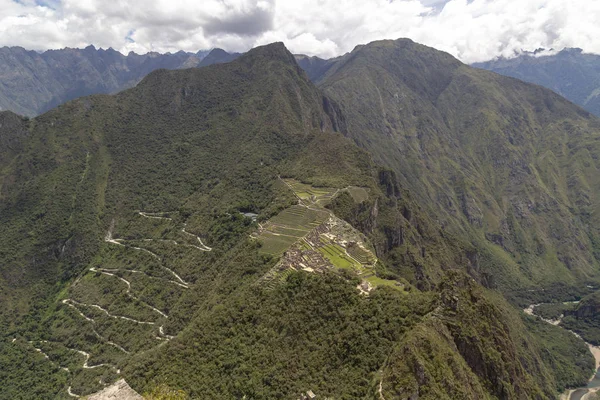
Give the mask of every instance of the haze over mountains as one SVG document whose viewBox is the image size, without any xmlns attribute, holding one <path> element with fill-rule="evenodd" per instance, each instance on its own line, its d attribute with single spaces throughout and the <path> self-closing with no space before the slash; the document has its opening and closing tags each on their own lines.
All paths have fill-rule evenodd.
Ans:
<svg viewBox="0 0 600 400">
<path fill-rule="evenodd" d="M 560 304 L 590 294 L 570 316 L 569 326 L 591 343 L 599 344 L 586 318 L 595 314 L 596 290 L 600 285 L 600 120 L 550 90 L 466 65 L 447 54 L 405 39 L 372 42 L 332 61 L 291 54 L 281 43 L 258 47 L 240 56 L 213 50 L 212 60 L 235 60 L 221 64 L 189 54 L 155 57 L 176 70 L 156 69 L 134 87 L 114 95 L 99 94 L 76 99 L 29 120 L 7 111 L 0 113 L 0 345 L 0 398 L 67 398 L 93 393 L 122 378 L 148 398 L 175 391 L 194 398 L 294 399 L 311 390 L 321 398 L 424 399 L 554 399 L 567 387 L 586 386 L 595 364 L 587 346 L 571 332 L 521 312 L 524 307 L 540 303 Z M 117 71 L 143 69 L 117 55 L 90 49 L 90 53 L 119 60 L 114 64 L 76 51 L 74 56 L 116 82 Z M 181 70 L 182 64 L 206 61 L 215 65 Z M 138 65 L 154 66 L 148 57 Z"/>
<path fill-rule="evenodd" d="M 20 47 L 0 47 L 0 110 L 10 110 L 19 114 L 29 116 L 38 115 L 67 101 L 91 94 L 114 93 L 136 85 L 141 79 L 154 70 L 162 68 L 175 69 L 198 67 L 228 61 L 236 57 L 218 49 L 193 53 L 179 52 L 172 54 L 149 53 L 141 55 L 132 52 L 124 55 L 112 49 L 104 50 L 90 46 L 84 49 L 71 49 L 51 50 L 41 53 L 26 50 Z"/>
<path fill-rule="evenodd" d="M 597 116 L 600 116 L 600 55 L 583 53 L 582 49 L 574 48 L 566 48 L 553 55 L 541 55 L 526 53 L 514 58 L 507 59 L 501 58 L 491 61 L 473 64 L 473 66 L 493 71 L 504 75 L 513 77 L 549 88 Z"/>
<path fill-rule="evenodd" d="M 72 49 L 52 50 L 40 53 L 17 47 L 0 47 L 0 110 L 8 110 L 31 117 L 42 113 L 62 103 L 85 95 L 117 92 L 133 86 L 149 73 L 159 68 L 178 69 L 204 66 L 231 61 L 238 57 L 240 53 L 229 53 L 221 49 L 193 53 L 179 52 L 172 54 L 149 53 L 142 55 L 131 53 L 124 55 L 112 49 L 104 50 L 90 46 L 84 49 Z M 485 69 L 546 87 L 556 92 L 594 114 L 600 117 L 600 55 L 584 54 L 580 49 L 572 48 L 563 50 L 555 54 L 541 56 L 537 53 L 524 53 L 517 57 L 508 59 L 504 58 L 473 64 L 474 67 Z M 348 55 L 325 60 L 316 56 L 295 55 L 297 62 L 306 72 L 311 80 L 318 83 L 332 66 L 336 65 L 338 60 Z"/>
</svg>

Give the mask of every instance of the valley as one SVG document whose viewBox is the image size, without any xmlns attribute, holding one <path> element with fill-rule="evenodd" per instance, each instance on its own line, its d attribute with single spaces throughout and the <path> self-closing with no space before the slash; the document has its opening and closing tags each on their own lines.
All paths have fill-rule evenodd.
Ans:
<svg viewBox="0 0 600 400">
<path fill-rule="evenodd" d="M 586 400 L 590 395 L 600 391 L 600 347 L 594 345 L 587 342 L 585 342 L 589 349 L 590 353 L 594 356 L 595 362 L 595 371 L 586 386 L 580 388 L 570 389 L 563 393 L 560 398 L 562 400 Z M 545 304 L 541 303 L 531 305 L 523 310 L 525 314 L 536 317 L 549 324 L 555 326 L 560 326 L 563 315 L 559 315 L 557 319 L 547 319 L 535 313 L 536 308 L 542 306 L 556 306 L 556 304 L 550 303 Z M 579 339 L 584 340 L 579 334 L 566 328 L 564 329 L 576 336 Z M 569 305 L 578 304 L 580 301 L 574 301 L 570 302 L 565 302 L 560 304 Z"/>
<path fill-rule="evenodd" d="M 552 399 L 569 387 L 581 387 L 595 364 L 587 346 L 563 328 L 523 315 L 521 305 L 546 303 L 554 290 L 567 293 L 598 281 L 596 215 L 596 124 L 550 93 L 467 67 L 446 54 L 406 40 L 373 42 L 334 62 L 316 87 L 282 43 L 258 47 L 228 63 L 184 70 L 156 70 L 133 88 L 114 95 L 99 95 L 74 100 L 31 120 L 3 113 L 0 154 L 0 242 L 1 270 L 0 351 L 0 383 L 6 397 L 67 399 L 110 390 L 121 381 L 143 396 L 164 392 L 196 398 L 295 399 L 310 392 L 322 398 Z"/>
</svg>

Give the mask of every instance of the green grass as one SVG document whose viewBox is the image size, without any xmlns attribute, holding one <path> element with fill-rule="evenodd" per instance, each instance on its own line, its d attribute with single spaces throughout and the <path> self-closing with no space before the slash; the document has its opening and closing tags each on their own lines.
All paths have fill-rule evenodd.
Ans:
<svg viewBox="0 0 600 400">
<path fill-rule="evenodd" d="M 308 231 L 304 229 L 298 228 L 294 228 L 279 226 L 271 226 L 271 231 L 278 234 L 284 234 L 282 235 L 292 236 L 300 238 L 304 237 Z"/>
<path fill-rule="evenodd" d="M 369 194 L 367 190 L 366 189 L 361 187 L 350 186 L 345 189 L 350 193 L 350 194 L 355 201 L 355 202 L 360 203 L 369 199 Z"/>
<path fill-rule="evenodd" d="M 305 184 L 293 179 L 285 179 L 285 181 L 292 189 L 296 195 L 302 199 L 306 199 L 310 198 L 314 195 L 317 199 L 324 197 L 330 197 L 338 190 L 334 188 L 315 187 L 308 184 Z"/>
<path fill-rule="evenodd" d="M 325 210 L 321 211 L 311 209 L 298 205 L 294 205 L 284 210 L 272 218 L 264 224 L 265 230 L 259 235 L 258 240 L 262 245 L 261 252 L 276 255 L 282 253 L 298 240 L 305 236 L 313 229 L 321 224 L 328 217 L 329 213 Z"/>
<path fill-rule="evenodd" d="M 329 244 L 319 248 L 318 249 L 335 267 L 343 269 L 350 269 L 356 271 L 360 268 L 360 264 L 357 263 L 346 256 L 344 250 L 341 246 L 333 244 Z"/>
<path fill-rule="evenodd" d="M 383 279 L 374 275 L 366 278 L 365 278 L 369 283 L 375 287 L 382 286 L 387 286 L 398 290 L 402 292 L 404 292 L 404 287 L 396 281 Z"/>
<path fill-rule="evenodd" d="M 304 199 L 310 198 L 312 195 L 310 193 L 306 192 L 299 191 L 295 191 L 295 193 L 299 198 Z"/>
<path fill-rule="evenodd" d="M 265 232 L 259 236 L 260 244 L 262 245 L 260 251 L 264 253 L 276 255 L 282 253 L 290 247 L 298 239 L 285 236 L 278 236 L 271 234 L 273 233 Z"/>
</svg>

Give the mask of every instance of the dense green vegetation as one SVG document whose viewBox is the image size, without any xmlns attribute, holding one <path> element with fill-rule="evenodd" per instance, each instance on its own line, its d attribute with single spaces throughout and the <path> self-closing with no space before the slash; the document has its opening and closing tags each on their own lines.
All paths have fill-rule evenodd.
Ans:
<svg viewBox="0 0 600 400">
<path fill-rule="evenodd" d="M 547 303 L 541 304 L 535 307 L 534 311 L 535 315 L 537 315 L 545 319 L 552 320 L 558 320 L 568 312 L 575 308 L 575 304 L 571 303 L 566 303 L 560 302 L 558 303 Z"/>
<path fill-rule="evenodd" d="M 363 397 L 372 391 L 371 373 L 381 367 L 392 344 L 432 306 L 428 296 L 417 294 L 408 297 L 393 290 L 379 290 L 367 299 L 358 296 L 353 284 L 333 275 L 321 276 L 301 272 L 291 274 L 284 283 L 273 290 L 240 290 L 231 294 L 225 302 L 214 306 L 194 323 L 194 327 L 169 344 L 166 351 L 149 353 L 139 357 L 129 365 L 134 385 L 143 379 L 142 371 L 151 376 L 164 376 L 172 386 L 187 388 L 192 397 L 226 398 L 247 396 L 251 398 L 292 398 L 309 389 L 320 395 L 341 398 Z M 231 380 L 222 381 L 214 376 L 225 374 L 232 376 Z M 165 370 L 162 365 L 172 365 L 171 371 Z M 194 369 L 186 368 L 191 364 L 196 365 Z M 180 348 L 187 343 L 186 350 Z"/>
<path fill-rule="evenodd" d="M 550 89 L 599 117 L 600 115 L 600 76 L 599 72 L 600 58 L 597 54 L 584 53 L 581 48 L 565 48 L 555 54 L 541 56 L 537 54 L 525 53 L 510 59 L 500 58 L 496 60 L 474 64 L 473 66 L 493 71 L 503 75 L 512 77 L 543 86 Z"/>
<path fill-rule="evenodd" d="M 377 162 L 393 170 L 404 188 L 409 189 L 417 202 L 445 231 L 471 246 L 471 272 L 482 284 L 505 291 L 516 302 L 533 291 L 544 291 L 546 296 L 554 296 L 554 286 L 558 281 L 567 287 L 583 286 L 598 280 L 600 224 L 597 211 L 600 206 L 600 188 L 598 154 L 600 150 L 600 122 L 584 111 L 548 90 L 467 66 L 445 53 L 403 39 L 395 41 L 380 41 L 356 48 L 352 53 L 339 59 L 319 80 L 321 89 L 338 105 L 344 117 L 340 122 L 341 130 L 361 147 L 368 150 Z"/>
<path fill-rule="evenodd" d="M 417 393 L 427 399 L 490 398 L 490 392 L 500 398 L 552 398 L 555 389 L 584 384 L 593 370 L 594 364 L 585 345 L 571 334 L 558 328 L 529 318 L 523 321 L 513 313 L 510 306 L 497 293 L 486 291 L 476 285 L 471 278 L 452 273 L 442 281 L 440 289 L 440 306 L 426 319 L 406 335 L 389 360 L 382 379 L 383 392 L 395 397 L 404 398 Z M 552 375 L 546 372 L 544 364 L 552 365 Z M 502 343 L 500 352 L 494 343 Z"/>
<path fill-rule="evenodd" d="M 85 396 L 122 377 L 151 398 L 295 398 L 310 389 L 322 398 L 389 398 L 420 393 L 423 398 L 551 398 L 566 386 L 578 385 L 590 375 L 591 356 L 581 342 L 555 327 L 541 327 L 523 317 L 498 292 L 484 288 L 471 276 L 491 287 L 516 281 L 531 283 L 540 271 L 513 269 L 526 248 L 483 246 L 468 224 L 447 225 L 454 220 L 422 200 L 423 190 L 409 191 L 408 170 L 378 168 L 369 155 L 333 129 L 349 119 L 311 83 L 281 43 L 258 48 L 228 64 L 184 71 L 155 71 L 135 88 L 115 96 L 95 96 L 74 101 L 30 121 L 8 116 L 14 123 L 0 127 L 0 139 L 22 147 L 0 149 L 0 250 L 2 269 L 0 292 L 2 304 L 0 350 L 2 398 L 67 398 L 68 391 Z M 339 244 L 323 243 L 323 250 L 337 267 L 318 273 L 288 270 L 265 285 L 261 284 L 289 244 L 255 235 L 260 225 L 277 222 L 270 231 L 298 241 L 293 229 L 309 232 L 331 213 L 351 224 L 378 259 L 368 277 L 376 288 L 366 295 L 356 289 L 362 278 Z M 328 210 L 300 208 L 294 191 Z M 373 261 L 368 252 L 352 249 L 352 257 Z M 589 261 L 569 278 L 592 269 L 595 264 Z M 511 232 L 525 230 L 511 218 Z M 243 213 L 257 213 L 256 222 Z"/>
<path fill-rule="evenodd" d="M 597 291 L 584 297 L 576 304 L 569 304 L 564 311 L 565 317 L 561 320 L 561 325 L 579 334 L 588 342 L 597 346 L 600 345 L 600 292 Z"/>
</svg>

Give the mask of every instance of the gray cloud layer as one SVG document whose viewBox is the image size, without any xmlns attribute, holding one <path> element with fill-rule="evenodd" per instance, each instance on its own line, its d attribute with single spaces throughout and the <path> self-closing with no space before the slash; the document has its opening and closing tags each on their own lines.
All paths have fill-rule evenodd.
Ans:
<svg viewBox="0 0 600 400">
<path fill-rule="evenodd" d="M 122 0 L 103 1 L 99 0 L 0 0 L 0 45 L 19 45 L 29 49 L 42 50 L 50 48 L 81 47 L 91 44 L 102 47 L 112 47 L 123 52 L 174 51 L 183 50 L 190 51 L 219 47 L 232 51 L 244 51 L 251 47 L 275 41 L 283 41 L 294 52 L 330 57 L 350 51 L 355 45 L 379 39 L 406 37 L 451 53 L 466 62 L 482 61 L 499 56 L 510 56 L 523 49 L 581 47 L 588 52 L 600 53 L 600 30 L 597 23 L 600 19 L 600 1 L 578 0 L 202 0 L 148 0 L 138 3 Z"/>
</svg>

